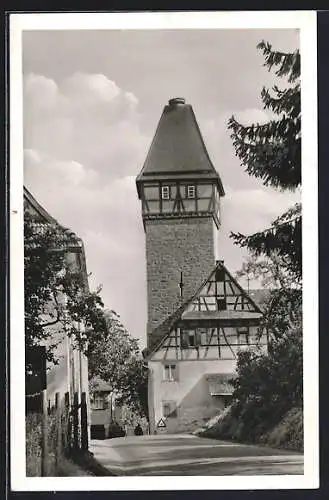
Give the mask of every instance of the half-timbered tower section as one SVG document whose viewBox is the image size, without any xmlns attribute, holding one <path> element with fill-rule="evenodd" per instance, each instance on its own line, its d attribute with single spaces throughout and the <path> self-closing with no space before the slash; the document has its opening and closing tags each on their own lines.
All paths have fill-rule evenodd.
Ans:
<svg viewBox="0 0 329 500">
<path fill-rule="evenodd" d="M 158 421 L 165 421 L 167 432 L 179 432 L 193 429 L 209 418 L 215 415 L 229 403 L 232 392 L 232 387 L 229 382 L 234 376 L 238 351 L 244 349 L 266 349 L 267 343 L 266 332 L 261 331 L 259 326 L 262 313 L 257 304 L 252 300 L 224 266 L 220 260 L 207 279 L 192 297 L 186 301 L 153 332 L 152 341 L 147 355 L 150 370 L 149 389 L 149 402 L 152 431 L 157 430 Z"/>
<path fill-rule="evenodd" d="M 151 333 L 166 317 L 174 312 L 179 305 L 182 297 L 189 297 L 208 275 L 215 262 L 215 248 L 216 234 L 220 224 L 220 197 L 224 195 L 222 183 L 208 155 L 191 105 L 186 104 L 184 99 L 177 98 L 172 100 L 165 106 L 143 168 L 136 181 L 138 193 L 142 206 L 142 214 L 146 240 L 148 323 L 147 328 L 149 344 Z"/>
</svg>

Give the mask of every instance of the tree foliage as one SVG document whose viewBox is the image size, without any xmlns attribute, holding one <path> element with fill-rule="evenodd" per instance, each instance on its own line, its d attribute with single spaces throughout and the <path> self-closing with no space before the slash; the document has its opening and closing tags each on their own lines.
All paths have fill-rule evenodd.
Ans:
<svg viewBox="0 0 329 500">
<path fill-rule="evenodd" d="M 73 235 L 63 233 L 63 229 L 56 223 L 38 224 L 30 214 L 26 212 L 24 218 L 24 266 L 25 288 L 25 343 L 27 349 L 40 345 L 46 345 L 46 360 L 57 364 L 56 347 L 66 335 L 72 338 L 76 344 L 85 352 L 95 343 L 105 330 L 105 324 L 103 312 L 103 303 L 99 294 L 100 290 L 91 293 L 86 286 L 81 272 L 76 265 L 68 260 L 68 243 L 72 241 Z M 27 367 L 28 371 L 33 369 L 32 365 Z"/>
<path fill-rule="evenodd" d="M 142 416 L 148 417 L 147 404 L 147 389 L 148 371 L 140 352 L 137 339 L 133 338 L 126 330 L 122 324 L 118 315 L 113 311 L 106 311 L 105 316 L 107 328 L 105 333 L 98 343 L 93 345 L 88 351 L 89 367 L 89 374 L 91 381 L 91 389 L 95 391 L 100 380 L 109 383 L 116 394 L 116 398 L 117 402 L 126 404 Z"/>
<path fill-rule="evenodd" d="M 271 343 L 283 337 L 292 328 L 301 328 L 302 322 L 302 289 L 301 282 L 295 279 L 295 276 L 285 267 L 283 258 L 277 253 L 273 252 L 270 256 L 261 258 L 253 255 L 246 259 L 241 268 L 236 274 L 236 278 L 247 277 L 252 280 L 257 280 L 262 288 L 262 299 L 260 304 L 263 311 L 263 315 L 259 331 L 263 333 L 264 329 L 269 332 Z"/>
<path fill-rule="evenodd" d="M 231 233 L 234 243 L 251 251 L 251 255 L 237 275 L 259 280 L 268 293 L 262 304 L 264 315 L 260 330 L 265 326 L 272 335 L 268 352 L 248 350 L 238 353 L 237 376 L 232 382 L 234 386 L 231 415 L 237 427 L 233 434 L 238 440 L 254 440 L 279 422 L 286 412 L 292 408 L 302 406 L 303 357 L 302 352 L 302 258 L 301 237 L 302 225 L 301 204 L 297 204 L 274 220 L 269 228 L 249 236 Z M 265 58 L 265 66 L 271 72 L 274 68 L 277 78 L 286 78 L 287 82 L 284 90 L 274 86 L 272 92 L 263 88 L 261 95 L 264 109 L 269 110 L 274 117 L 264 124 L 241 125 L 233 116 L 228 123 L 236 154 L 248 174 L 261 180 L 265 186 L 283 190 L 296 190 L 301 185 L 301 115 L 300 92 L 300 56 L 298 50 L 291 54 L 273 51 L 271 45 L 263 41 L 258 46 Z"/>
<path fill-rule="evenodd" d="M 131 406 L 141 415 L 147 415 L 147 371 L 140 353 L 137 340 L 131 337 L 122 325 L 118 315 L 113 311 L 105 311 L 103 302 L 100 296 L 100 288 L 94 292 L 89 291 L 85 276 L 76 259 L 76 252 L 81 252 L 81 243 L 75 235 L 66 231 L 56 223 L 39 223 L 26 211 L 24 219 L 24 242 L 25 304 L 25 342 L 27 350 L 33 351 L 33 347 L 41 345 L 46 346 L 46 358 L 48 362 L 56 364 L 59 360 L 56 354 L 56 347 L 67 336 L 73 340 L 73 346 L 80 349 L 87 357 L 90 374 L 97 386 L 97 378 L 109 382 L 121 400 Z M 33 360 L 29 359 L 26 368 L 29 373 L 34 370 Z M 70 259 L 71 254 L 74 258 Z"/>
<path fill-rule="evenodd" d="M 285 337 L 277 341 L 275 348 L 267 354 L 262 354 L 258 352 L 246 351 L 240 353 L 237 364 L 237 377 L 232 381 L 234 388 L 232 410 L 232 416 L 240 422 L 239 434 L 237 438 L 243 440 L 249 440 L 262 434 L 276 425 L 287 411 L 294 407 L 302 407 L 303 377 L 302 333 L 299 328 L 289 330 Z"/>
<path fill-rule="evenodd" d="M 237 121 L 233 115 L 230 119 L 228 125 L 236 154 L 245 170 L 250 175 L 260 179 L 265 186 L 269 186 L 283 190 L 295 190 L 301 186 L 301 113 L 300 90 L 300 55 L 298 49 L 293 53 L 286 53 L 274 51 L 269 43 L 263 41 L 257 46 L 263 53 L 265 60 L 264 65 L 270 71 L 275 68 L 275 75 L 279 78 L 286 78 L 287 82 L 285 90 L 275 86 L 270 90 L 263 88 L 261 94 L 264 109 L 268 110 L 276 117 L 263 124 L 253 124 L 245 126 Z M 265 230 L 250 236 L 246 236 L 240 233 L 231 233 L 234 242 L 242 247 L 246 247 L 257 255 L 270 255 L 274 250 L 283 258 L 285 267 L 300 278 L 302 274 L 301 229 L 301 205 L 297 204 L 279 217 Z"/>
</svg>

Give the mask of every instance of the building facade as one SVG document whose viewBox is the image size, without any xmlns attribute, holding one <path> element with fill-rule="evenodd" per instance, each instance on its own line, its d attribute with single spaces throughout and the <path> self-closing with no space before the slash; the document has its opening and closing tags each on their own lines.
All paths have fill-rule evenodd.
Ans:
<svg viewBox="0 0 329 500">
<path fill-rule="evenodd" d="M 146 247 L 148 321 L 147 326 L 147 349 L 145 353 L 149 368 L 149 407 L 151 432 L 172 432 L 191 431 L 216 414 L 228 404 L 232 390 L 230 381 L 234 375 L 238 350 L 248 347 L 266 348 L 267 338 L 263 335 L 259 336 L 258 327 L 262 314 L 260 309 L 226 269 L 222 261 L 217 261 L 216 241 L 221 222 L 220 198 L 225 194 L 221 179 L 210 159 L 192 108 L 183 98 L 170 99 L 164 109 L 143 167 L 136 180 L 138 195 L 141 201 Z"/>
<path fill-rule="evenodd" d="M 117 403 L 112 388 L 109 384 L 102 381 L 98 381 L 93 388 L 90 395 L 91 405 L 91 439 L 105 439 L 111 437 L 111 425 L 113 428 L 113 423 L 122 424 L 122 409 Z"/>
<path fill-rule="evenodd" d="M 47 390 L 48 407 L 55 406 L 55 394 L 59 393 L 60 401 L 70 405 L 80 405 L 83 392 L 86 396 L 88 425 L 88 432 L 90 437 L 90 408 L 88 378 L 88 359 L 83 353 L 63 331 L 63 325 L 60 321 L 47 327 L 47 338 L 40 346 L 26 353 L 27 358 L 31 355 L 34 366 L 36 359 L 40 364 L 39 372 L 26 376 L 26 394 L 30 395 L 43 389 Z M 80 275 L 84 291 L 89 291 L 85 256 L 83 242 L 71 231 L 61 225 L 43 208 L 26 188 L 24 188 L 24 210 L 31 218 L 33 231 L 42 232 L 50 226 L 57 232 L 58 247 L 53 251 L 63 251 L 66 262 L 71 271 Z M 42 359 L 44 347 L 49 345 L 54 345 L 54 353 L 58 364 L 49 363 Z M 83 329 L 82 325 L 76 324 L 77 329 Z M 65 296 L 58 298 L 65 303 Z"/>
</svg>

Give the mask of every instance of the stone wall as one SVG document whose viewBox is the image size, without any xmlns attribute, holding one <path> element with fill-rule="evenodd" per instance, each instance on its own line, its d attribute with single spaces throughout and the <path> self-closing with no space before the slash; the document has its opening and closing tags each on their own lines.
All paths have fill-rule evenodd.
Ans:
<svg viewBox="0 0 329 500">
<path fill-rule="evenodd" d="M 196 217 L 187 219 L 165 219 L 145 221 L 146 244 L 147 280 L 148 320 L 147 335 L 179 306 L 181 302 L 179 282 L 183 271 L 183 299 L 185 300 L 194 293 L 201 284 L 208 276 L 215 264 L 215 234 L 216 228 L 212 217 Z"/>
</svg>

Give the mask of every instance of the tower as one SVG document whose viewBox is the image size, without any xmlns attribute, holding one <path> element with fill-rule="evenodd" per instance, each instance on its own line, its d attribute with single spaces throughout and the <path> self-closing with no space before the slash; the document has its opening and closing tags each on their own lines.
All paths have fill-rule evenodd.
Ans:
<svg viewBox="0 0 329 500">
<path fill-rule="evenodd" d="M 220 226 L 220 197 L 225 196 L 221 180 L 210 159 L 191 105 L 185 103 L 184 98 L 174 98 L 165 106 L 143 167 L 136 180 L 138 195 L 142 205 L 142 214 L 146 240 L 147 286 L 148 322 L 147 326 L 148 346 L 153 331 L 165 318 L 173 313 L 181 303 L 192 295 L 208 275 L 215 263 L 215 247 L 216 233 Z"/>
</svg>

